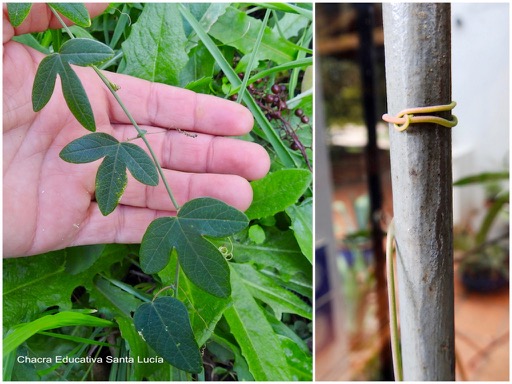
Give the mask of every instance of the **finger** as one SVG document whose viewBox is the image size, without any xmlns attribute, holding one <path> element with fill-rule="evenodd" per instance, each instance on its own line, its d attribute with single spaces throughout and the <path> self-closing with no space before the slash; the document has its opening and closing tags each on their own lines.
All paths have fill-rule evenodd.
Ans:
<svg viewBox="0 0 512 384">
<path fill-rule="evenodd" d="M 72 245 L 83 245 L 104 243 L 105 244 L 116 243 L 127 244 L 140 243 L 145 232 L 150 223 L 158 217 L 169 216 L 176 213 L 162 211 L 158 212 L 150 209 L 119 205 L 109 216 L 104 216 L 100 213 L 97 204 L 93 203 L 89 208 L 89 213 L 87 221 L 83 222 L 78 233 L 77 233 Z"/>
<path fill-rule="evenodd" d="M 155 129 L 145 126 L 140 127 L 147 131 L 146 137 L 150 143 L 162 167 L 186 172 L 203 173 L 234 174 L 252 180 L 264 177 L 270 168 L 270 158 L 264 148 L 257 144 L 237 139 L 202 134 L 198 134 L 193 137 L 185 133 L 173 130 Z M 125 141 L 136 136 L 133 126 L 120 125 L 122 126 L 114 126 L 114 132 L 120 141 Z M 140 139 L 132 142 L 144 146 Z"/>
<path fill-rule="evenodd" d="M 52 11 L 48 8 L 46 4 L 33 4 L 30 12 L 21 25 L 13 30 L 12 27 L 6 29 L 6 22 L 10 25 L 8 17 L 6 5 L 4 3 L 4 42 L 8 41 L 14 34 L 18 35 L 35 32 L 42 32 L 49 28 L 54 29 L 58 29 L 62 28 L 60 21 L 56 18 Z M 108 7 L 108 3 L 86 4 L 86 8 L 88 9 L 91 19 L 92 18 L 100 14 Z M 66 18 L 61 16 L 66 25 L 72 25 L 73 23 Z"/>
<path fill-rule="evenodd" d="M 154 219 L 165 216 L 172 216 L 176 214 L 170 206 L 169 198 L 161 187 L 146 187 L 136 182 L 134 189 L 130 184 L 121 200 L 121 204 L 108 216 L 102 216 L 96 203 L 92 203 L 89 208 L 88 219 L 80 225 L 80 229 L 75 238 L 72 245 L 80 245 L 104 243 L 140 243 L 147 228 Z M 191 175 L 190 191 L 179 191 L 178 196 L 181 205 L 190 198 L 204 196 L 208 196 L 220 199 L 240 210 L 245 210 L 252 199 L 252 190 L 246 181 L 242 179 L 237 180 L 232 176 L 230 188 L 208 188 L 203 175 Z M 210 184 L 224 183 L 228 181 L 224 175 L 222 178 L 208 180 Z M 185 182 L 179 176 L 177 182 Z"/>
<path fill-rule="evenodd" d="M 204 174 L 196 174 L 164 170 L 164 174 L 167 180 L 175 198 L 180 206 L 192 199 L 202 197 L 211 197 L 222 201 L 240 210 L 244 211 L 248 208 L 252 201 L 253 194 L 252 189 L 248 181 L 241 177 L 234 175 Z M 155 187 L 147 186 L 136 181 L 130 175 L 127 187 L 120 201 L 121 205 L 146 208 L 157 210 L 174 211 L 174 207 L 163 182 L 160 180 L 159 185 Z"/>
<path fill-rule="evenodd" d="M 253 127 L 253 118 L 249 110 L 239 104 L 213 96 L 200 94 L 184 89 L 147 81 L 124 75 L 105 72 L 105 75 L 114 83 L 120 87 L 118 93 L 137 123 L 164 128 L 169 128 L 206 133 L 214 135 L 242 135 L 248 133 Z M 110 92 L 107 97 L 109 104 L 109 113 L 112 121 L 120 123 L 130 123 L 125 114 Z"/>
</svg>

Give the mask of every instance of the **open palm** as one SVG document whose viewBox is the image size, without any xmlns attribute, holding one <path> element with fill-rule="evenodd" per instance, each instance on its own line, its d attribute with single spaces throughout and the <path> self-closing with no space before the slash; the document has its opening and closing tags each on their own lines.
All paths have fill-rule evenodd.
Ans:
<svg viewBox="0 0 512 384">
<path fill-rule="evenodd" d="M 100 161 L 87 164 L 69 164 L 59 158 L 59 153 L 70 141 L 89 133 L 78 123 L 65 104 L 58 79 L 55 92 L 47 106 L 38 113 L 33 112 L 31 97 L 33 80 L 39 63 L 44 55 L 10 40 L 15 32 L 8 22 L 4 7 L 3 138 L 3 215 L 4 256 L 30 255 L 74 245 L 117 242 L 124 243 L 140 242 L 146 228 L 155 217 L 173 214 L 174 208 L 162 183 L 155 187 L 147 187 L 129 177 L 128 185 L 118 207 L 112 214 L 103 217 L 94 201 L 95 177 Z M 118 93 L 142 129 L 148 132 L 148 138 L 158 157 L 179 204 L 196 197 L 211 196 L 243 210 L 251 204 L 252 190 L 247 180 L 257 179 L 265 175 L 269 168 L 269 158 L 263 148 L 255 144 L 226 137 L 230 135 L 241 135 L 251 130 L 253 121 L 249 111 L 240 105 L 225 100 L 135 78 L 106 72 L 108 79 L 120 87 Z M 136 133 L 121 109 L 92 69 L 75 67 L 90 100 L 96 121 L 97 131 L 110 134 L 121 141 L 135 138 Z M 43 30 L 54 23 L 48 13 L 40 13 L 37 20 L 30 16 L 16 33 Z M 180 130 L 198 133 L 194 138 L 184 134 Z M 132 143 L 141 144 L 139 139 L 134 139 Z M 90 9 L 92 14 L 99 11 Z"/>
</svg>

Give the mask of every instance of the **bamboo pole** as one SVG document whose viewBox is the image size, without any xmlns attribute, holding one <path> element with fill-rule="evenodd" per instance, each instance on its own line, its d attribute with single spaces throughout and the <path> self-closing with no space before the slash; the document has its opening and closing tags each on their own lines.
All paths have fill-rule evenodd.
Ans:
<svg viewBox="0 0 512 384">
<path fill-rule="evenodd" d="M 454 334 L 453 239 L 451 140 L 451 129 L 429 123 L 424 124 L 412 124 L 405 132 L 398 132 L 390 124 L 390 146 L 394 217 L 396 233 L 399 309 L 404 380 L 455 380 Z M 451 30 L 450 5 L 445 3 L 390 3 L 383 5 L 388 111 L 393 115 L 406 108 L 447 104 L 451 103 Z M 450 112 L 442 112 L 439 116 L 449 118 Z"/>
</svg>

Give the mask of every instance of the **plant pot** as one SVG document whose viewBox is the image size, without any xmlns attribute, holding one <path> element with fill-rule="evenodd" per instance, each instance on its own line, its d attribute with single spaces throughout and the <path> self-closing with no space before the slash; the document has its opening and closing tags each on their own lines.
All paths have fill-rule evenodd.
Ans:
<svg viewBox="0 0 512 384">
<path fill-rule="evenodd" d="M 509 282 L 508 278 L 494 270 L 481 270 L 475 271 L 469 269 L 461 271 L 460 275 L 461 281 L 464 287 L 469 291 L 483 293 L 489 293 L 496 292 L 508 286 Z"/>
</svg>

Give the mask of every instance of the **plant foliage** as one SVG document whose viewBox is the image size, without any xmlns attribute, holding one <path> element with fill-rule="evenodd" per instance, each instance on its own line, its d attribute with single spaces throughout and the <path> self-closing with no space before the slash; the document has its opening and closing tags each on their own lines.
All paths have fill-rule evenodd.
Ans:
<svg viewBox="0 0 512 384">
<path fill-rule="evenodd" d="M 38 68 L 33 89 L 33 107 L 36 112 L 45 107 L 54 92 L 57 74 L 61 80 L 63 97 L 74 116 L 90 133 L 66 145 L 59 155 L 64 161 L 80 164 L 103 159 L 97 173 L 95 194 L 101 212 L 106 216 L 115 209 L 127 184 L 127 168 L 135 179 L 151 187 L 160 183 L 159 164 L 139 146 L 97 131 L 89 99 L 72 65 L 95 67 L 129 75 L 231 99 L 245 104 L 255 117 L 254 132 L 241 138 L 264 145 L 273 160 L 270 175 L 252 183 L 255 200 L 245 214 L 213 198 L 199 198 L 180 206 L 175 217 L 160 217 L 150 224 L 140 246 L 98 245 L 73 248 L 4 262 L 4 380 L 138 380 L 169 381 L 198 379 L 295 381 L 312 379 L 311 335 L 312 269 L 312 133 L 309 117 L 312 113 L 311 66 L 312 4 L 203 4 L 125 3 L 110 5 L 103 15 L 91 21 L 82 3 L 48 5 L 56 12 L 77 24 L 70 28 L 15 37 L 17 41 L 47 54 Z M 12 25 L 20 25 L 31 10 L 29 4 L 10 4 L 7 9 Z M 39 359 L 36 363 L 17 363 L 16 356 L 44 358 L 59 355 L 84 359 L 69 365 Z M 114 360 L 106 376 L 96 373 L 102 355 Z M 115 94 L 116 90 L 105 71 L 105 85 Z M 137 137 L 144 138 L 145 132 L 136 127 Z"/>
</svg>

